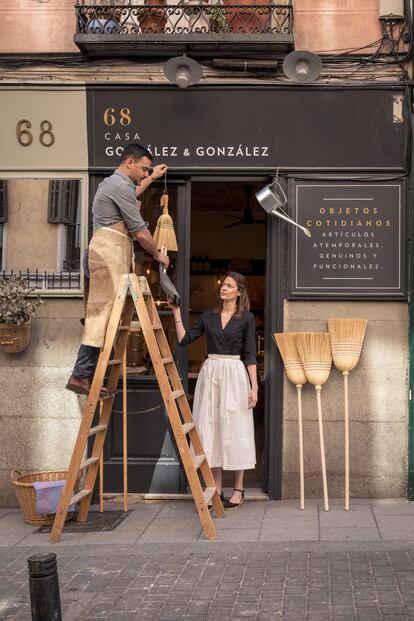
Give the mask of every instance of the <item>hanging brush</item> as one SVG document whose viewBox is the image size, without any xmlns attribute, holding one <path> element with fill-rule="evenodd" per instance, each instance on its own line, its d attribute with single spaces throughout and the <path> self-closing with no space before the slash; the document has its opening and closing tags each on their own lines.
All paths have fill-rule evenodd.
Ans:
<svg viewBox="0 0 414 621">
<path fill-rule="evenodd" d="M 157 222 L 156 228 L 153 237 L 158 251 L 163 246 L 169 251 L 178 251 L 178 248 L 174 228 L 173 221 L 168 211 L 168 207 L 169 199 L 166 182 L 166 175 L 165 173 L 164 182 L 164 189 L 160 199 L 160 206 L 162 207 L 163 211 Z"/>
<path fill-rule="evenodd" d="M 299 458 L 300 492 L 300 509 L 304 511 L 304 461 L 303 438 L 303 430 L 302 407 L 301 395 L 302 387 L 307 381 L 297 348 L 295 339 L 296 333 L 274 333 L 273 337 L 282 358 L 287 377 L 296 387 L 297 391 L 298 411 Z"/>
<path fill-rule="evenodd" d="M 330 341 L 328 333 L 296 333 L 295 339 L 299 354 L 307 380 L 315 386 L 317 400 L 321 461 L 323 487 L 324 505 L 324 510 L 328 512 L 329 508 L 324 442 L 321 400 L 321 386 L 328 380 L 331 368 L 332 358 Z"/>
<path fill-rule="evenodd" d="M 344 507 L 347 512 L 349 509 L 350 485 L 349 479 L 350 477 L 349 466 L 349 417 L 348 394 L 348 380 L 349 372 L 354 369 L 358 363 L 361 352 L 367 324 L 367 320 L 363 319 L 341 318 L 343 319 L 327 319 L 331 343 L 333 359 L 335 366 L 342 372 L 344 380 L 344 440 L 345 474 L 344 499 Z"/>
</svg>

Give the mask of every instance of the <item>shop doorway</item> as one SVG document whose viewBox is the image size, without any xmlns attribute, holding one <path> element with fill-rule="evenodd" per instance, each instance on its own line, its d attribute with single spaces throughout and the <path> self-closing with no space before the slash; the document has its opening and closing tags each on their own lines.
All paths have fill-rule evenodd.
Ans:
<svg viewBox="0 0 414 621">
<path fill-rule="evenodd" d="M 256 320 L 256 337 L 259 384 L 259 400 L 254 412 L 254 421 L 257 465 L 255 469 L 245 472 L 245 487 L 263 490 L 263 460 L 265 444 L 264 401 L 264 354 L 265 286 L 266 241 L 266 214 L 257 202 L 254 194 L 263 184 L 247 181 L 206 181 L 192 181 L 191 189 L 190 277 L 189 282 L 189 326 L 193 323 L 205 309 L 216 305 L 218 288 L 226 272 L 230 270 L 242 273 L 247 279 L 251 308 Z M 188 379 L 189 393 L 193 395 L 199 371 L 207 355 L 206 339 L 202 338 L 191 345 L 188 351 Z M 233 474 L 227 471 L 224 475 L 224 487 L 233 487 Z"/>
</svg>

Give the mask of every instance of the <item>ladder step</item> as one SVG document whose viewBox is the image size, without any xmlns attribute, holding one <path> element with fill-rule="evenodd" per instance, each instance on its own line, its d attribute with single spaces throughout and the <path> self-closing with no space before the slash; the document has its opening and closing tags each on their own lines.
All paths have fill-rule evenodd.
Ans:
<svg viewBox="0 0 414 621">
<path fill-rule="evenodd" d="M 122 362 L 122 360 L 118 359 L 113 359 L 108 362 L 108 366 L 112 366 L 121 364 Z"/>
<path fill-rule="evenodd" d="M 83 462 L 82 463 L 80 467 L 81 470 L 86 468 L 95 463 L 99 462 L 99 457 L 92 457 L 87 459 Z"/>
<path fill-rule="evenodd" d="M 175 400 L 184 395 L 185 394 L 183 390 L 174 390 L 176 391 L 172 391 L 172 396 L 174 400 Z"/>
<path fill-rule="evenodd" d="M 191 430 L 195 428 L 195 424 L 193 423 L 184 423 L 182 426 L 183 432 L 186 434 L 188 434 Z"/>
<path fill-rule="evenodd" d="M 163 328 L 161 324 L 153 324 L 152 327 L 153 330 L 163 330 Z"/>
<path fill-rule="evenodd" d="M 88 436 L 91 436 L 106 430 L 107 429 L 107 425 L 96 425 L 98 426 L 91 427 L 88 433 Z"/>
<path fill-rule="evenodd" d="M 202 465 L 206 458 L 207 457 L 203 454 L 204 455 L 199 455 L 193 456 L 193 463 L 196 470 Z"/>
<path fill-rule="evenodd" d="M 130 327 L 128 326 L 119 326 L 118 329 L 118 331 L 129 331 L 130 329 Z"/>
<path fill-rule="evenodd" d="M 165 365 L 171 363 L 175 362 L 174 361 L 173 357 L 166 357 L 161 359 L 163 364 Z"/>
<path fill-rule="evenodd" d="M 204 499 L 207 504 L 210 502 L 214 495 L 217 491 L 217 488 L 215 487 L 207 487 L 204 491 L 203 493 Z"/>
<path fill-rule="evenodd" d="M 69 506 L 73 504 L 77 504 L 79 502 L 84 498 L 92 494 L 92 490 L 85 489 L 80 492 L 76 494 L 70 499 Z"/>
</svg>

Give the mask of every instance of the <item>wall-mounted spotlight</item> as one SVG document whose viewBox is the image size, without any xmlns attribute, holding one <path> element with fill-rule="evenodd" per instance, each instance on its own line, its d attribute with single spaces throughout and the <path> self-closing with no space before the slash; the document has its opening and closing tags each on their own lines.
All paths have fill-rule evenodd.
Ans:
<svg viewBox="0 0 414 621">
<path fill-rule="evenodd" d="M 296 51 L 292 52 L 285 57 L 283 64 L 283 70 L 286 77 L 296 82 L 310 82 L 316 80 L 319 76 L 322 70 L 322 62 L 319 56 L 311 52 L 303 50 L 304 51 Z"/>
<path fill-rule="evenodd" d="M 185 88 L 199 82 L 203 76 L 203 71 L 201 65 L 194 60 L 185 56 L 170 58 L 164 65 L 164 74 L 167 79 L 181 88 Z"/>
</svg>

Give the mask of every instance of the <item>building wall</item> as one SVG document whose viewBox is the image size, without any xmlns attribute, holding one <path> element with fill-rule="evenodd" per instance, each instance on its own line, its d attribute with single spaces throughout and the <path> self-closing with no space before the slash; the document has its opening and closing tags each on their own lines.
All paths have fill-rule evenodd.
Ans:
<svg viewBox="0 0 414 621">
<path fill-rule="evenodd" d="M 7 225 L 7 251 L 5 261 L 7 271 L 17 271 L 28 268 L 33 273 L 40 265 L 43 270 L 54 272 L 58 270 L 57 244 L 58 226 L 54 224 L 47 224 L 47 215 L 49 180 L 43 179 L 10 179 L 8 183 L 8 191 L 9 217 Z M 33 242 L 34 238 L 41 239 L 41 244 Z"/>
<path fill-rule="evenodd" d="M 25 53 L 80 52 L 73 42 L 73 36 L 76 26 L 74 0 L 49 0 L 45 2 L 37 2 L 33 0 L 3 0 L 0 4 L 0 22 L 2 26 L 2 34 L 0 46 L 0 53 Z"/>
<path fill-rule="evenodd" d="M 82 325 L 79 320 L 83 315 L 83 299 L 49 299 L 38 310 L 32 324 L 30 344 L 22 353 L 10 354 L 0 351 L 0 392 L 1 396 L 0 427 L 0 506 L 16 506 L 16 499 L 14 489 L 10 482 L 11 469 L 27 472 L 67 469 L 79 426 L 82 398 L 64 389 L 72 369 L 80 341 Z"/>
<path fill-rule="evenodd" d="M 349 384 L 350 437 L 350 479 L 351 497 L 400 497 L 406 494 L 407 472 L 408 410 L 408 305 L 402 302 L 286 301 L 284 331 L 327 331 L 326 319 L 332 317 L 367 318 L 368 322 L 362 354 L 358 366 L 350 373 Z M 331 497 L 343 497 L 344 466 L 343 449 L 343 375 L 333 367 L 328 381 L 322 388 L 322 404 L 329 492 Z M 297 498 L 299 494 L 298 457 L 298 425 L 296 388 L 284 377 L 283 471 L 283 498 Z M 302 392 L 304 425 L 305 493 L 307 497 L 322 496 L 319 442 L 315 391 L 311 385 L 305 385 Z"/>
<path fill-rule="evenodd" d="M 308 50 L 320 53 L 330 53 L 363 47 L 381 38 L 381 29 L 378 17 L 378 0 L 329 0 L 294 0 L 294 26 L 295 46 L 296 50 Z M 369 53 L 369 48 L 356 53 Z"/>
</svg>

